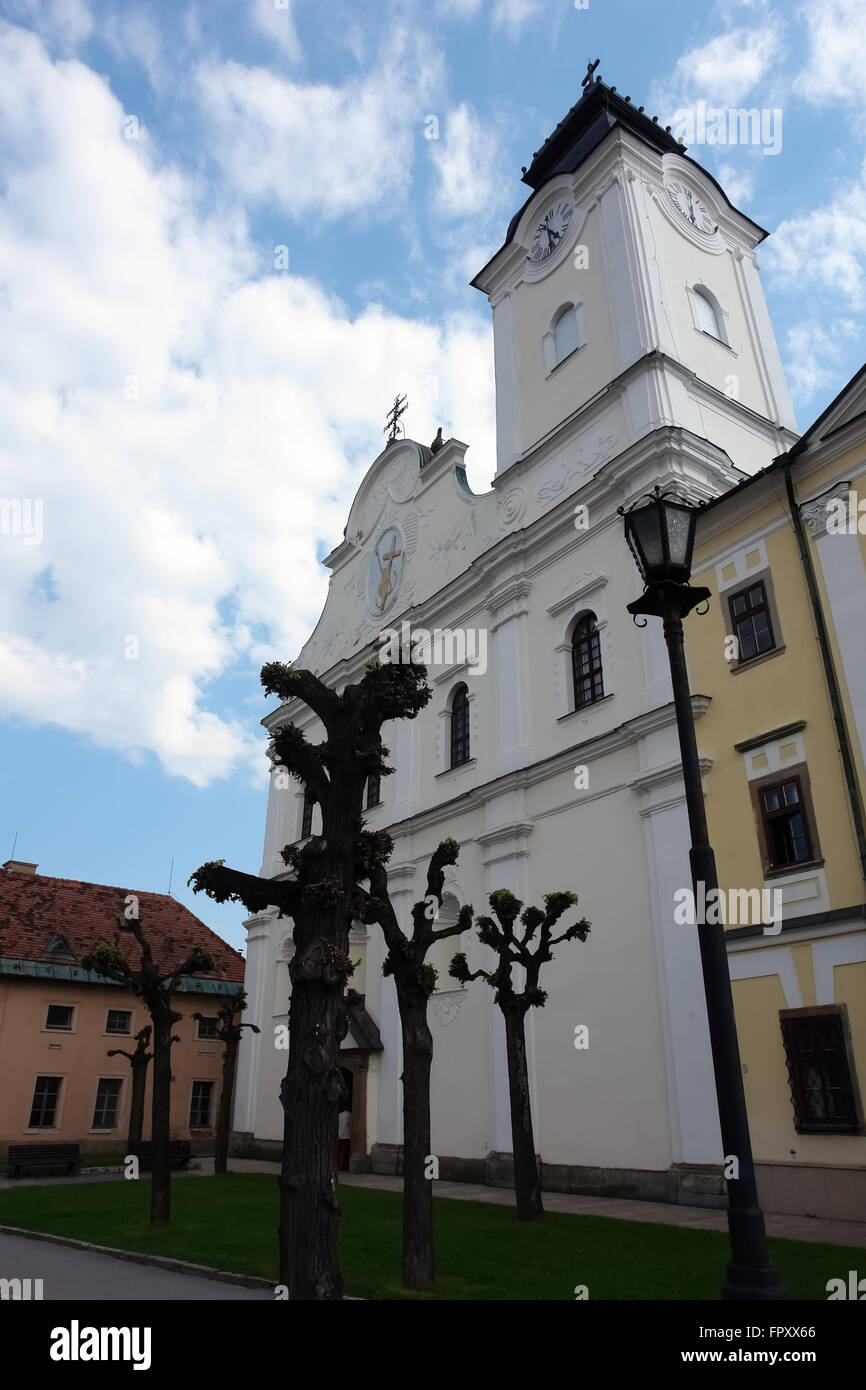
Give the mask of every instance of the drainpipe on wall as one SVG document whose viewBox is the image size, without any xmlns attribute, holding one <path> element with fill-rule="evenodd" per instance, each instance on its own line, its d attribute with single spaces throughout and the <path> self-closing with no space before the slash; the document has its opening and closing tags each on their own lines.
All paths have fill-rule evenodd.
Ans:
<svg viewBox="0 0 866 1390">
<path fill-rule="evenodd" d="M 815 622 L 836 733 L 856 835 L 862 877 L 866 881 L 866 821 L 855 769 L 850 740 L 845 717 L 812 559 L 799 506 L 796 500 L 791 474 L 792 457 L 788 455 L 781 459 L 785 480 L 788 503 Z"/>
</svg>

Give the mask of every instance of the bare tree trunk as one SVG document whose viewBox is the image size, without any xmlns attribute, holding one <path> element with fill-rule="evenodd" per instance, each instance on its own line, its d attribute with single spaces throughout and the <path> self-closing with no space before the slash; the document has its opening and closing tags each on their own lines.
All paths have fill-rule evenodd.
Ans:
<svg viewBox="0 0 866 1390">
<path fill-rule="evenodd" d="M 504 1012 L 506 1036 L 511 1118 L 514 1181 L 518 1220 L 529 1221 L 538 1219 L 543 1213 L 534 1142 L 525 1040 L 525 1012 L 509 1009 Z"/>
<path fill-rule="evenodd" d="M 146 1080 L 148 1061 L 132 1063 L 132 1089 L 127 1150 L 131 1152 L 131 1146 L 142 1141 L 145 1103 Z"/>
<path fill-rule="evenodd" d="M 151 1137 L 152 1151 L 151 1196 L 150 1223 L 159 1226 L 169 1223 L 171 1212 L 171 1174 L 169 1154 L 171 1081 L 171 1033 L 173 1018 L 171 1010 L 166 1010 L 164 1016 L 161 1011 L 154 1019 L 154 1044 Z"/>
<path fill-rule="evenodd" d="M 233 1090 L 238 1043 L 236 1039 L 229 1038 L 225 1044 L 222 1068 L 222 1082 L 216 1132 L 214 1173 L 225 1173 L 227 1169 L 228 1148 Z"/>
<path fill-rule="evenodd" d="M 426 1018 L 427 999 L 405 991 L 399 991 L 403 1046 L 403 1117 L 404 1121 L 403 1166 L 403 1237 L 402 1276 L 405 1287 L 422 1290 L 431 1286 L 434 1278 L 432 1181 L 425 1176 L 426 1159 L 430 1156 L 431 1134 L 430 1105 L 430 1078 L 432 1059 L 432 1038 Z"/>
<path fill-rule="evenodd" d="M 340 1300 L 344 1293 L 337 1261 L 337 1240 L 340 1212 L 337 1195 L 337 1148 L 339 1103 L 345 1086 L 337 1065 L 340 1038 L 345 1035 L 346 1019 L 341 982 L 327 983 L 320 975 L 304 979 L 303 961 L 293 960 L 293 987 L 290 1005 L 288 1070 L 280 1091 L 284 1114 L 284 1138 L 280 1187 L 281 1194 L 279 1231 L 280 1283 L 287 1285 L 289 1300 Z M 313 941 L 306 956 L 321 950 L 322 942 Z"/>
</svg>

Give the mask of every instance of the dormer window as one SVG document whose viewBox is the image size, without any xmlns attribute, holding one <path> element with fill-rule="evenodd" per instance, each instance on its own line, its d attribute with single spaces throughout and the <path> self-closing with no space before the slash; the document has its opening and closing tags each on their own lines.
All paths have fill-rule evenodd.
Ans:
<svg viewBox="0 0 866 1390">
<path fill-rule="evenodd" d="M 74 960 L 75 957 L 65 937 L 60 934 L 56 934 L 50 939 L 45 949 L 45 956 L 57 957 Z"/>
</svg>

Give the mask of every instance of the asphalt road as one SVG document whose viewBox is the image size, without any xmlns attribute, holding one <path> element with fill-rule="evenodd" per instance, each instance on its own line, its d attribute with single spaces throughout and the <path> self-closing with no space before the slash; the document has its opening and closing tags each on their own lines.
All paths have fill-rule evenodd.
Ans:
<svg viewBox="0 0 866 1390">
<path fill-rule="evenodd" d="M 0 1279 L 23 1278 L 42 1279 L 44 1301 L 229 1301 L 242 1300 L 273 1301 L 273 1292 L 267 1289 L 255 1289 L 136 1263 L 72 1247 L 0 1233 Z"/>
</svg>

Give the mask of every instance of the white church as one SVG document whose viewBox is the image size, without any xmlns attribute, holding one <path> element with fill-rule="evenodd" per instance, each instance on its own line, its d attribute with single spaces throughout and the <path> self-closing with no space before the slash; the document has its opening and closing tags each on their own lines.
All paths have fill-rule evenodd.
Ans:
<svg viewBox="0 0 866 1390">
<path fill-rule="evenodd" d="M 412 903 L 424 896 L 429 855 L 447 835 L 461 844 L 459 862 L 449 874 L 441 924 L 467 903 L 486 913 L 490 891 L 506 887 L 528 905 L 554 890 L 573 889 L 592 928 L 587 941 L 562 944 L 540 980 L 549 1000 L 527 1022 L 534 1125 L 544 1187 L 676 1201 L 719 1201 L 722 1157 L 697 938 L 673 922 L 674 893 L 689 882 L 688 829 L 667 657 L 659 622 L 638 630 L 625 608 L 642 588 L 616 512 L 661 482 L 703 499 L 726 491 L 791 446 L 797 429 L 759 276 L 755 249 L 766 235 L 664 128 L 590 73 L 581 98 L 533 157 L 523 176 L 530 191 L 497 252 L 471 282 L 489 298 L 494 325 L 497 468 L 491 491 L 473 494 L 463 469 L 467 445 L 454 437 L 434 448 L 396 437 L 370 466 L 351 507 L 343 539 L 325 560 L 332 576 L 321 619 L 295 662 L 335 686 L 359 680 L 384 628 L 449 629 L 466 633 L 467 651 L 445 649 L 427 668 L 433 698 L 418 717 L 382 729 L 395 773 L 367 790 L 369 828 L 389 828 L 395 844 L 388 874 L 395 908 L 408 929 Z M 447 974 L 451 956 L 465 950 L 471 968 L 488 963 L 473 930 L 434 945 L 432 1142 L 441 1177 L 507 1183 L 511 1141 L 504 1030 L 491 991 L 482 981 L 461 989 Z M 352 931 L 353 986 L 360 996 L 343 1049 L 352 1098 L 351 1167 L 399 1173 L 402 1135 L 401 1040 L 394 984 L 380 973 L 385 952 L 381 931 L 358 926 Z M 275 1026 L 286 1022 L 293 924 L 272 909 L 247 921 L 246 1019 L 261 1027 L 241 1048 L 233 1129 L 235 1154 L 276 1158 L 281 1146 L 280 1086 L 287 1055 L 274 1047 Z M 285 875 L 280 850 L 317 830 L 318 808 L 273 779 L 261 876 Z M 263 721 L 271 732 L 289 718 L 316 740 L 316 717 L 296 701 Z"/>
</svg>

